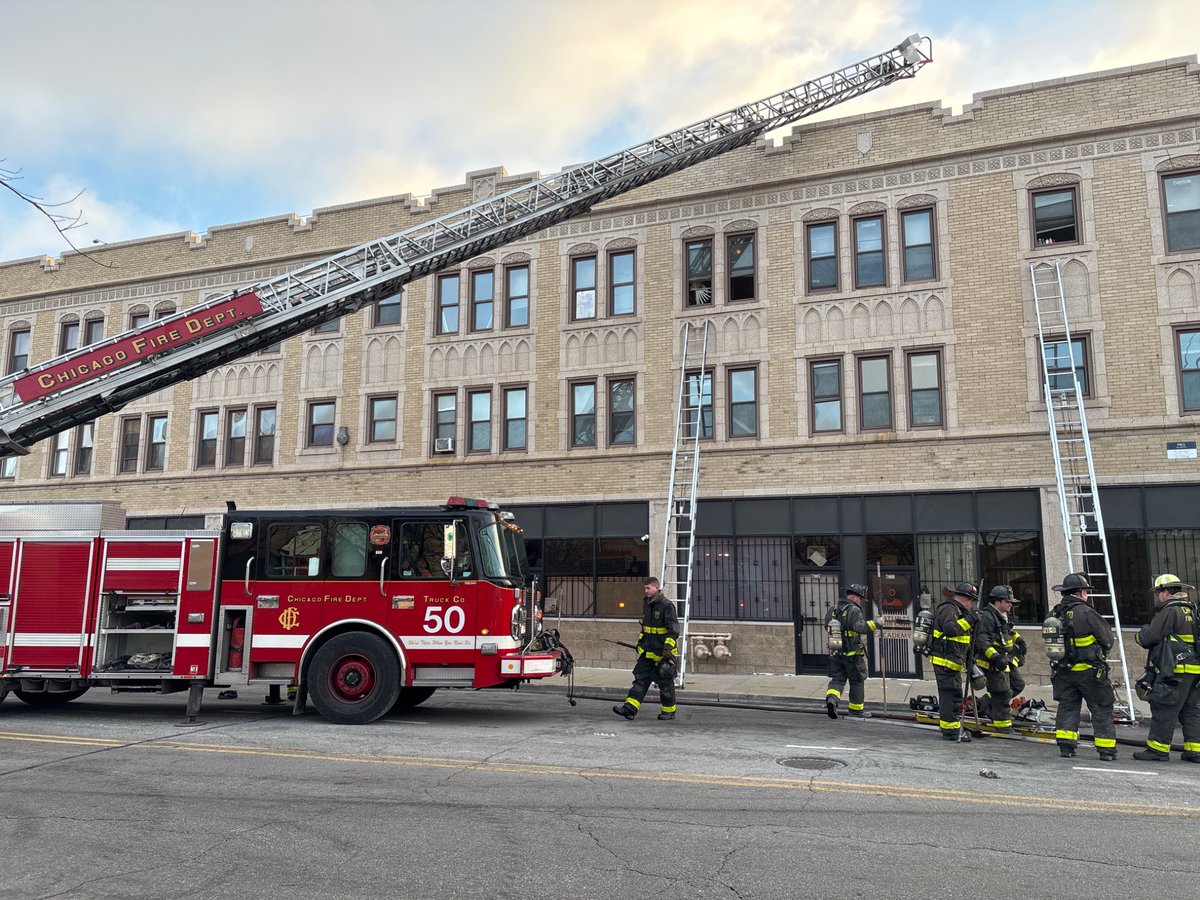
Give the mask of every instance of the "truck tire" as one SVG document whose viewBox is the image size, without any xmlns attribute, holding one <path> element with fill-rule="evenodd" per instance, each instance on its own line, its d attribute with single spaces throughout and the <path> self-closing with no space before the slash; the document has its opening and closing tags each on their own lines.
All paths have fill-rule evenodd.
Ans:
<svg viewBox="0 0 1200 900">
<path fill-rule="evenodd" d="M 389 711 L 396 702 L 400 692 L 401 671 L 399 661 L 392 647 L 376 635 L 359 632 L 336 635 L 318 650 L 309 669 L 307 679 L 309 694 L 319 713 L 334 724 L 360 725 L 374 721 Z"/>
<path fill-rule="evenodd" d="M 53 706 L 62 705 L 78 698 L 87 692 L 88 687 L 62 692 L 26 691 L 18 689 L 11 691 L 18 699 L 31 706 Z"/>
<path fill-rule="evenodd" d="M 399 712 L 416 707 L 430 698 L 436 692 L 436 687 L 402 687 L 399 696 L 392 708 L 392 712 Z"/>
</svg>

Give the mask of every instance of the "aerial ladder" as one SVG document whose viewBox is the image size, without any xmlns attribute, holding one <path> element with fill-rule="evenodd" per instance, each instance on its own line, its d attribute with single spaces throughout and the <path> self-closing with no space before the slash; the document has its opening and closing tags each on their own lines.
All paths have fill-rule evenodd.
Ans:
<svg viewBox="0 0 1200 900">
<path fill-rule="evenodd" d="M 1116 710 L 1129 724 L 1137 721 L 1114 580 L 1099 497 L 1093 455 L 1080 381 L 1074 356 L 1061 269 L 1057 260 L 1032 263 L 1030 273 L 1041 360 L 1044 393 L 1066 553 L 1072 572 L 1083 573 L 1093 586 L 1089 600 L 1108 600 L 1117 648 L 1119 665 L 1125 697 L 1117 700 Z"/>
<path fill-rule="evenodd" d="M 768 132 L 902 79 L 911 78 L 933 58 L 931 40 L 914 34 L 896 47 L 764 99 L 748 103 L 588 163 L 578 165 L 432 219 L 392 235 L 373 240 L 244 289 L 223 295 L 80 350 L 40 363 L 0 379 L 0 458 L 24 454 L 37 442 L 121 408 L 132 401 L 352 313 L 379 299 L 395 295 L 403 285 L 588 211 L 597 204 L 691 166 L 746 145 Z"/>
</svg>

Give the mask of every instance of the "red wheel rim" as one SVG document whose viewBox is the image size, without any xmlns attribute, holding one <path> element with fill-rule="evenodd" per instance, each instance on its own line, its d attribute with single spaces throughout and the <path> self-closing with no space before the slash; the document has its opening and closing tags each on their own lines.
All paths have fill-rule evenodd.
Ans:
<svg viewBox="0 0 1200 900">
<path fill-rule="evenodd" d="M 370 661 L 360 655 L 348 655 L 338 659 L 331 670 L 330 685 L 332 691 L 339 700 L 349 703 L 359 702 L 371 693 L 376 683 L 376 676 L 374 668 Z"/>
</svg>

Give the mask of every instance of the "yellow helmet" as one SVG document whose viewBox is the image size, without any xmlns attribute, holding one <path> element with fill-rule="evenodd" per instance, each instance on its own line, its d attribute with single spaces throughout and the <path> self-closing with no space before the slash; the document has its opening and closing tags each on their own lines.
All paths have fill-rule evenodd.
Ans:
<svg viewBox="0 0 1200 900">
<path fill-rule="evenodd" d="M 1186 590 L 1192 586 L 1185 584 L 1174 574 L 1163 574 L 1155 578 L 1153 590 L 1155 592 L 1166 589 L 1175 592 Z"/>
</svg>

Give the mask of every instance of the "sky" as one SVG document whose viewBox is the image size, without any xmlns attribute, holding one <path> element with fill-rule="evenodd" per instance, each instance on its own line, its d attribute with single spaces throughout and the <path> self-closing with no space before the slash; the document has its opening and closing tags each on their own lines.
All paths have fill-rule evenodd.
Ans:
<svg viewBox="0 0 1200 900">
<path fill-rule="evenodd" d="M 289 214 L 396 194 L 427 196 L 439 188 L 462 184 L 468 171 L 502 167 L 511 174 L 555 172 L 814 78 L 892 47 L 914 31 L 932 37 L 934 61 L 917 76 L 837 107 L 826 118 L 935 101 L 958 111 L 976 92 L 1200 53 L 1195 0 L 1052 0 L 988 3 L 921 0 L 759 0 L 740 4 L 703 0 L 211 0 L 199 4 L 150 0 L 0 0 L 0 168 L 17 175 L 12 184 L 48 203 L 69 203 L 58 210 L 82 218 L 69 237 L 80 248 Z M 61 254 L 70 247 L 32 208 L 0 189 L 0 261 Z"/>
</svg>

